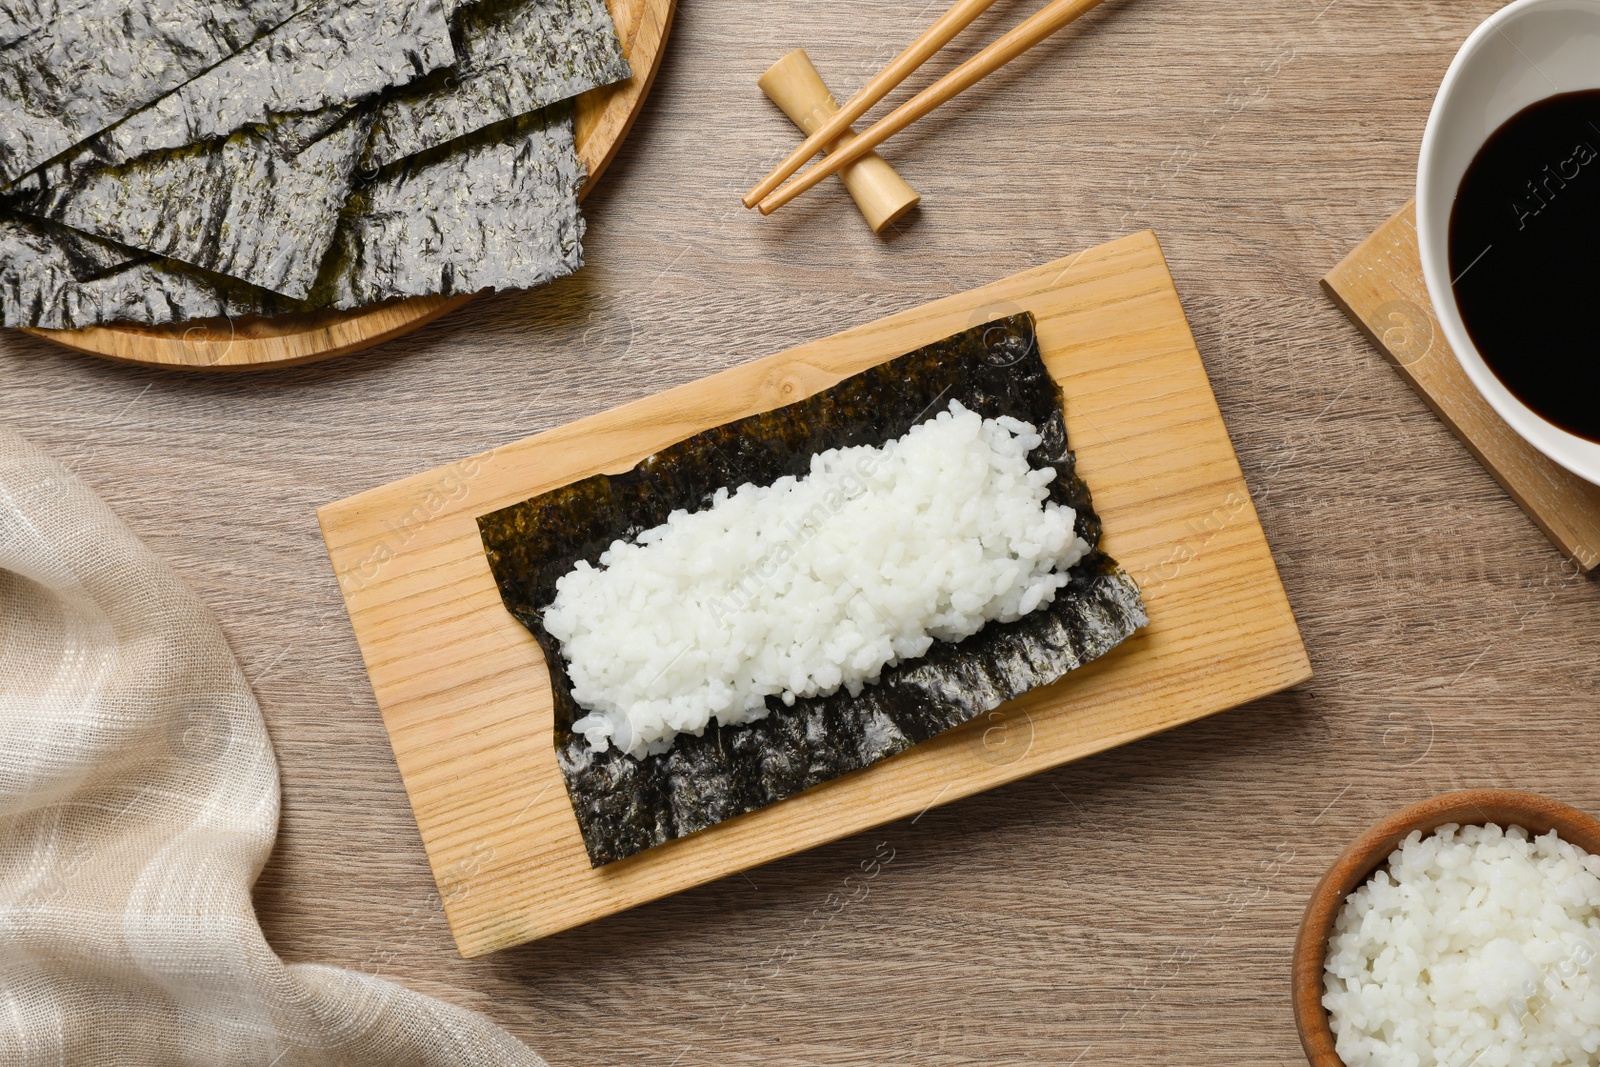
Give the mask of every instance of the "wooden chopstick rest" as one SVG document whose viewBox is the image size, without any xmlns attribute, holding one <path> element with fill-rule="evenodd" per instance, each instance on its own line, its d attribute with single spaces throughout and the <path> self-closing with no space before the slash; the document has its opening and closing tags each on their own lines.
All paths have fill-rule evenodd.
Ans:
<svg viewBox="0 0 1600 1067">
<path fill-rule="evenodd" d="M 759 88 L 807 135 L 812 134 L 840 109 L 838 104 L 803 49 L 796 49 L 779 60 L 758 79 Z M 873 231 L 878 234 L 920 202 L 920 196 L 877 152 L 870 152 L 839 171 L 839 176 Z M 855 132 L 848 128 L 824 150 L 832 152 L 847 146 L 857 138 Z"/>
<path fill-rule="evenodd" d="M 816 129 L 782 162 L 743 197 L 744 207 L 753 208 L 872 107 L 993 4 L 996 0 L 958 0 L 955 4 L 872 79 L 833 116 Z"/>
<path fill-rule="evenodd" d="M 864 131 L 848 146 L 842 144 L 820 162 L 762 199 L 757 205 L 762 214 L 768 215 L 832 174 L 848 166 L 886 140 L 979 82 L 1010 61 L 1060 30 L 1100 4 L 1103 0 L 1051 0 L 1042 9 Z"/>
</svg>

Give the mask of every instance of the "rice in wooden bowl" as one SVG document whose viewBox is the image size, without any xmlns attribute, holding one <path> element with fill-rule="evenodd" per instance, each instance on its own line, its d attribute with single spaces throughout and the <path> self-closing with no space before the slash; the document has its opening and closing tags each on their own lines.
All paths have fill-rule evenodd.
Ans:
<svg viewBox="0 0 1600 1067">
<path fill-rule="evenodd" d="M 1340 856 L 1313 892 L 1296 943 L 1293 980 L 1294 1010 L 1303 1047 L 1313 1067 L 1487 1067 L 1600 1062 L 1600 822 L 1573 807 L 1532 794 L 1501 790 L 1473 790 L 1442 795 L 1402 810 L 1369 830 Z"/>
</svg>

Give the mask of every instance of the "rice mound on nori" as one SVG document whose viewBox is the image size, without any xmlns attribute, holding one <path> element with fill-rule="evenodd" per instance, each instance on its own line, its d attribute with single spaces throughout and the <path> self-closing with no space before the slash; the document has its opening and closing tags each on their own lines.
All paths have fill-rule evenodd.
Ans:
<svg viewBox="0 0 1600 1067">
<path fill-rule="evenodd" d="M 556 753 L 592 864 L 600 866 L 754 810 L 903 751 L 1101 656 L 1148 622 L 1135 584 L 1098 548 L 1101 526 L 1067 443 L 1060 393 L 1038 353 L 1031 315 L 990 322 L 871 369 L 795 404 L 706 431 L 649 457 L 624 475 L 589 478 L 478 519 L 490 566 L 507 607 L 542 645 L 552 680 Z M 811 456 L 828 448 L 884 444 L 935 414 L 953 398 L 986 418 L 1010 416 L 1038 427 L 1043 441 L 1029 457 L 1030 465 L 1055 467 L 1050 499 L 1076 510 L 1076 533 L 1092 548 L 1050 605 L 1011 623 L 992 623 L 959 643 L 936 643 L 924 658 L 895 665 L 854 698 L 846 692 L 784 704 L 774 698 L 767 719 L 745 725 L 709 728 L 700 736 L 680 736 L 666 752 L 639 760 L 617 750 L 597 755 L 570 727 L 586 711 L 574 701 L 558 644 L 543 627 L 542 610 L 554 600 L 555 582 L 583 559 L 593 564 L 611 544 L 661 524 L 674 509 L 703 509 L 717 489 L 772 482 L 808 470 Z"/>
<path fill-rule="evenodd" d="M 771 696 L 787 704 L 844 690 L 856 696 L 890 665 L 922 658 L 936 641 L 959 642 L 992 622 L 1013 622 L 1052 600 L 1089 548 L 1076 534 L 1074 510 L 1048 500 L 1054 468 L 1029 466 L 1028 454 L 1042 442 L 1032 425 L 1007 417 L 984 419 L 954 401 L 882 447 L 862 445 L 816 453 L 805 476 L 718 492 L 703 510 L 673 512 L 667 522 L 608 548 L 595 567 L 582 560 L 557 582 L 557 598 L 542 612 L 545 629 L 559 642 L 573 697 L 590 713 L 572 725 L 601 753 L 615 745 L 637 758 L 667 751 L 677 736 L 766 718 Z"/>
</svg>

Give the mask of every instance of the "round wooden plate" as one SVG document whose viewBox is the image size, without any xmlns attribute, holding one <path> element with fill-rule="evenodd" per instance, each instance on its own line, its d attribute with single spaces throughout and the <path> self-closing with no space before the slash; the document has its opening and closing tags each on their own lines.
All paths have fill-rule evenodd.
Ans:
<svg viewBox="0 0 1600 1067">
<path fill-rule="evenodd" d="M 468 302 L 472 295 L 419 297 L 353 310 L 180 323 L 156 327 L 129 324 L 68 330 L 24 329 L 30 334 L 77 351 L 126 362 L 198 370 L 245 370 L 305 363 L 358 351 L 414 330 Z M 608 0 L 625 54 L 634 72 L 630 79 L 580 95 L 576 105 L 576 137 L 578 152 L 589 172 L 579 200 L 594 187 L 637 117 L 658 69 L 676 0 Z"/>
</svg>

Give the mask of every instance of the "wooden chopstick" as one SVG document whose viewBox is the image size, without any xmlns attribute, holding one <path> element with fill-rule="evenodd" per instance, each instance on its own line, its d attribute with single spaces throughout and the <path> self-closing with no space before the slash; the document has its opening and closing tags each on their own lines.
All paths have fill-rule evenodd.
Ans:
<svg viewBox="0 0 1600 1067">
<path fill-rule="evenodd" d="M 745 208 L 753 207 L 816 154 L 825 149 L 854 122 L 993 4 L 997 0 L 959 0 L 871 80 L 832 117 L 812 134 L 766 177 L 742 197 Z"/>
<path fill-rule="evenodd" d="M 762 199 L 758 205 L 763 215 L 768 215 L 832 174 L 871 151 L 881 143 L 983 79 L 1014 58 L 1058 31 L 1098 5 L 1103 0 L 1051 0 L 1043 9 L 860 134 L 854 142 L 829 154 L 820 162 L 788 184 Z"/>
</svg>

